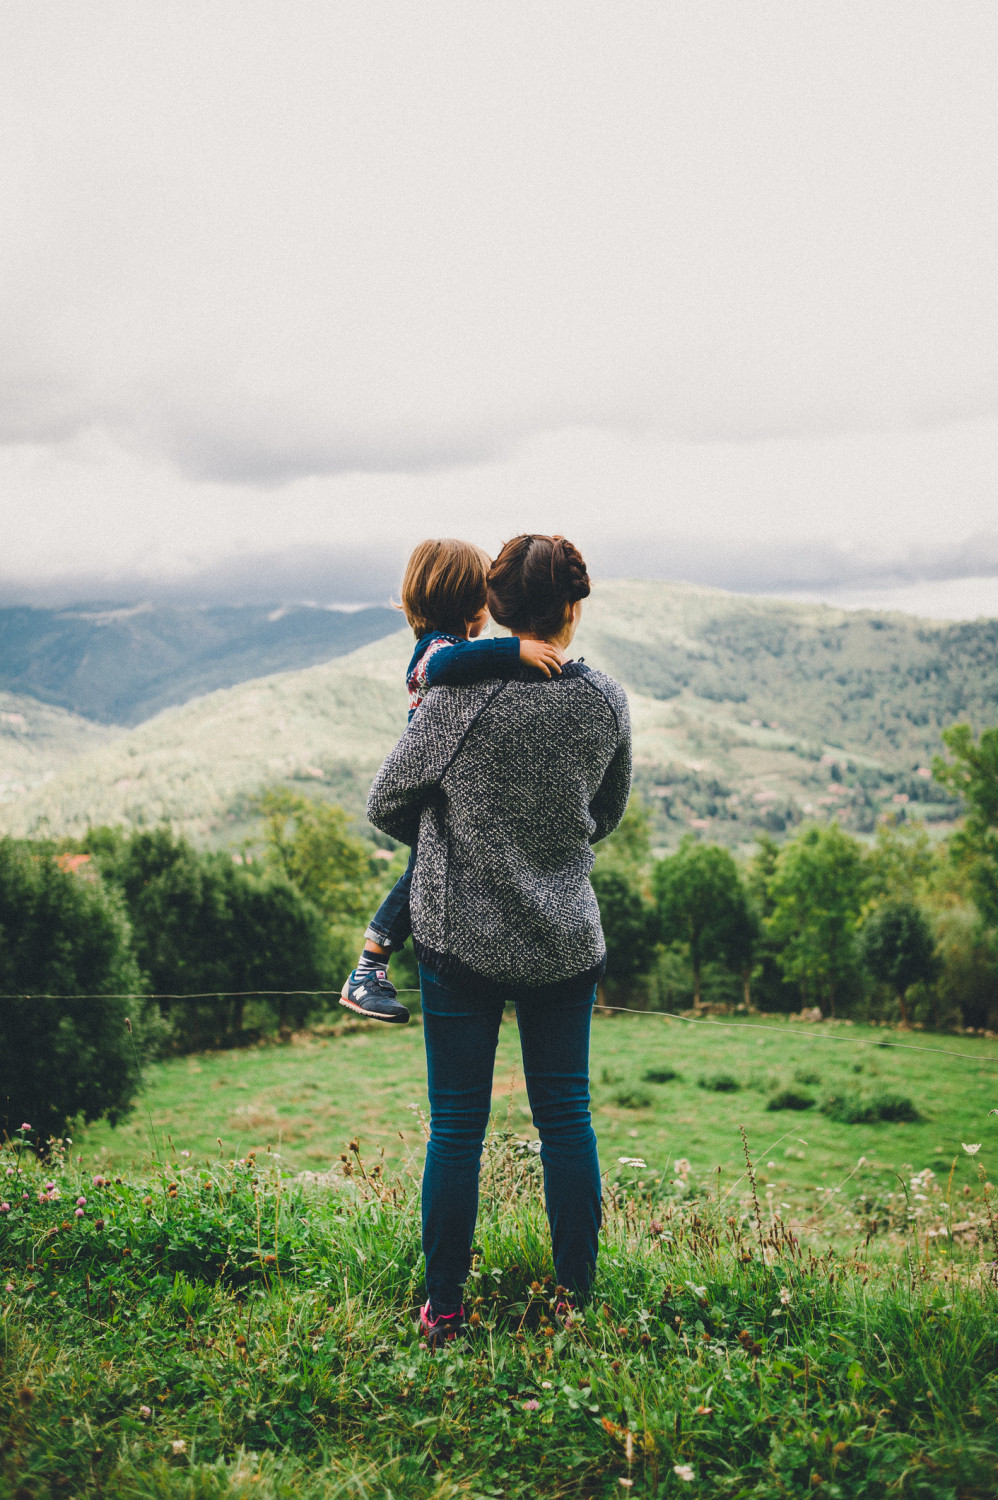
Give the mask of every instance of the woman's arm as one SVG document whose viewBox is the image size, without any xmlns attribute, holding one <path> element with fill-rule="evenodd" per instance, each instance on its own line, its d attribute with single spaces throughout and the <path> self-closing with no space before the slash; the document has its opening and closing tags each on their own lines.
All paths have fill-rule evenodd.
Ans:
<svg viewBox="0 0 998 1500">
<path fill-rule="evenodd" d="M 416 840 L 422 809 L 427 799 L 436 789 L 480 713 L 502 689 L 489 684 L 476 689 L 473 685 L 459 695 L 438 690 L 430 693 L 375 777 L 366 803 L 369 822 L 391 837 L 410 845 Z"/>
<path fill-rule="evenodd" d="M 629 710 L 626 696 L 620 686 L 600 674 L 599 689 L 612 711 L 617 725 L 618 743 L 600 786 L 591 801 L 589 811 L 597 826 L 590 841 L 595 843 L 609 835 L 620 823 L 627 805 L 631 783 L 632 760 Z"/>
</svg>

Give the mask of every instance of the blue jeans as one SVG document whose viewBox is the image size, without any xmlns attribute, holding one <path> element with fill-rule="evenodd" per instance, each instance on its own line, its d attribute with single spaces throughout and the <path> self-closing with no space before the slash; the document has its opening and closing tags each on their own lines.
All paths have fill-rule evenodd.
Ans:
<svg viewBox="0 0 998 1500">
<path fill-rule="evenodd" d="M 596 1139 L 591 1123 L 588 1068 L 590 1027 L 595 994 L 594 985 L 576 980 L 541 988 L 515 987 L 447 980 L 421 964 L 420 976 L 431 1120 L 422 1185 L 422 1236 L 428 1294 L 434 1315 L 453 1313 L 461 1306 L 463 1285 L 469 1271 L 477 1215 L 480 1162 L 490 1112 L 495 1055 L 504 1003 L 515 1003 L 526 1087 L 534 1121 L 540 1135 L 545 1194 L 557 1280 L 582 1302 L 589 1295 L 595 1271 L 601 1214 L 601 1184 Z"/>
<path fill-rule="evenodd" d="M 410 891 L 416 860 L 416 843 L 412 847 L 406 868 L 377 911 L 364 935 L 382 947 L 394 952 L 402 948 L 412 932 L 410 909 Z"/>
</svg>

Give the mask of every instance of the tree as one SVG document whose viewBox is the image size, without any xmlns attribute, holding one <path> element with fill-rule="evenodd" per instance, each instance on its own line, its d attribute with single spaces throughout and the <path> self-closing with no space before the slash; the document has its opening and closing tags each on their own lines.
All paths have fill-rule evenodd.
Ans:
<svg viewBox="0 0 998 1500">
<path fill-rule="evenodd" d="M 936 756 L 932 768 L 936 781 L 964 798 L 967 810 L 964 826 L 951 840 L 951 851 L 955 858 L 969 865 L 974 900 L 984 920 L 991 925 L 998 925 L 998 727 L 984 730 L 975 744 L 969 725 L 957 724 L 943 731 L 942 738 L 953 758 L 951 762 Z"/>
<path fill-rule="evenodd" d="M 919 821 L 901 820 L 889 813 L 877 826 L 873 846 L 868 856 L 868 892 L 873 899 L 884 901 L 914 901 L 928 882 L 935 864 L 931 845 L 924 825 Z"/>
<path fill-rule="evenodd" d="M 141 999 L 135 997 L 147 987 L 130 949 L 130 928 L 120 899 L 86 864 L 77 872 L 61 868 L 49 851 L 7 839 L 0 840 L 0 990 L 6 998 L 0 1004 L 0 1128 L 14 1134 L 25 1121 L 32 1127 L 31 1139 L 42 1151 L 48 1138 L 62 1135 L 69 1121 L 79 1117 L 88 1122 L 105 1117 L 114 1125 L 129 1112 L 140 1085 L 139 1060 L 147 1032 Z M 134 1031 L 129 1037 L 126 1016 Z"/>
<path fill-rule="evenodd" d="M 741 963 L 749 928 L 745 894 L 734 859 L 728 850 L 718 846 L 700 843 L 687 835 L 675 854 L 657 862 L 652 875 L 652 884 L 657 904 L 662 938 L 666 942 L 680 942 L 687 949 L 694 976 L 694 1007 L 701 1006 L 701 981 L 703 964 L 717 957 L 738 954 Z"/>
<path fill-rule="evenodd" d="M 87 839 L 108 879 L 120 886 L 131 919 L 135 952 L 165 1015 L 173 1018 L 176 1038 L 190 1049 L 243 1030 L 246 994 L 259 990 L 315 992 L 327 988 L 333 965 L 344 956 L 333 953 L 333 939 L 321 914 L 278 869 L 257 875 L 225 854 L 197 852 L 189 842 L 162 828 L 127 837 L 99 829 Z M 281 1028 L 302 1023 L 316 1001 L 307 994 L 280 993 L 271 1002 Z"/>
<path fill-rule="evenodd" d="M 778 962 L 786 975 L 800 983 L 803 992 L 827 1014 L 835 1015 L 836 994 L 856 972 L 856 931 L 864 894 L 864 870 L 860 845 L 836 824 L 809 827 L 781 848 L 767 886 L 772 907 L 766 926 L 778 945 Z"/>
<path fill-rule="evenodd" d="M 362 920 L 373 913 L 378 891 L 370 854 L 363 842 L 350 833 L 347 816 L 341 807 L 309 799 L 284 788 L 265 792 L 260 804 L 266 820 L 267 845 L 274 862 L 305 897 L 334 924 Z"/>
<path fill-rule="evenodd" d="M 624 864 L 608 860 L 595 866 L 592 877 L 592 885 L 598 901 L 607 954 L 606 977 L 612 987 L 627 990 L 650 968 L 655 953 L 656 935 L 655 910 L 634 873 Z"/>
<path fill-rule="evenodd" d="M 932 980 L 936 971 L 935 944 L 931 928 L 921 908 L 911 900 L 899 900 L 887 903 L 875 909 L 864 925 L 862 932 L 862 951 L 866 964 L 874 978 L 891 989 L 897 999 L 903 1025 L 907 1027 L 909 1023 L 905 994 L 913 983 Z"/>
</svg>

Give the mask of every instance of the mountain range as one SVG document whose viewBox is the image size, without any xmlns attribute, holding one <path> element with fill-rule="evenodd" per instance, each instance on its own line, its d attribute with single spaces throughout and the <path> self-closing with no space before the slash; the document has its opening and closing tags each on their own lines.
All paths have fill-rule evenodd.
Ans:
<svg viewBox="0 0 998 1500">
<path fill-rule="evenodd" d="M 368 780 L 406 722 L 402 675 L 412 639 L 389 607 L 346 613 L 312 608 L 180 611 L 86 607 L 20 629 L 20 655 L 0 655 L 0 683 L 9 689 L 0 702 L 0 829 L 21 833 L 75 833 L 91 822 L 174 823 L 202 842 L 232 847 L 255 836 L 254 796 L 267 784 L 284 783 L 341 802 L 360 818 Z M 573 653 L 615 675 L 629 689 L 635 733 L 635 782 L 653 813 L 658 840 L 666 846 L 688 830 L 740 845 L 764 830 L 779 836 L 807 818 L 833 817 L 866 833 L 885 809 L 947 827 L 959 809 L 931 780 L 929 765 L 947 723 L 968 718 L 977 730 L 998 720 L 998 620 L 956 624 L 755 598 L 682 584 L 607 582 L 587 601 Z M 0 642 L 11 625 L 0 610 Z"/>
</svg>

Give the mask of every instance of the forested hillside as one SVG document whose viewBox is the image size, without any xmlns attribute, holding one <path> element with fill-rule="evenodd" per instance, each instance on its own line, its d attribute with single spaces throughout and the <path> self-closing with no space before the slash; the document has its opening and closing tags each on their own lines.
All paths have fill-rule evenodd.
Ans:
<svg viewBox="0 0 998 1500">
<path fill-rule="evenodd" d="M 262 675 L 310 666 L 351 651 L 398 629 L 398 614 L 384 605 L 349 612 L 303 606 L 224 606 L 200 607 L 86 604 L 67 610 L 0 608 L 0 688 L 28 695 L 100 722 L 134 726 L 170 705 Z"/>
<path fill-rule="evenodd" d="M 690 828 L 725 843 L 747 843 L 763 830 L 778 837 L 804 820 L 832 816 L 856 832 L 870 832 L 880 811 L 913 812 L 937 824 L 952 821 L 958 806 L 929 776 L 943 726 L 965 718 L 978 729 L 998 721 L 998 621 L 950 624 L 747 597 L 687 586 L 639 582 L 599 583 L 586 607 L 574 651 L 626 683 L 634 720 L 636 785 L 651 806 L 656 838 L 668 845 Z M 412 638 L 406 630 L 306 670 L 266 675 L 267 654 L 253 655 L 248 639 L 271 625 L 259 611 L 256 623 L 224 659 L 225 670 L 261 662 L 256 678 L 169 709 L 50 775 L 20 780 L 25 789 L 0 810 L 0 827 L 19 833 L 76 831 L 93 821 L 145 825 L 168 819 L 201 841 L 224 844 L 247 835 L 252 795 L 265 785 L 299 783 L 361 815 L 369 778 L 406 721 L 403 673 Z M 398 616 L 387 609 L 353 616 L 301 610 L 307 621 L 356 622 L 360 630 L 397 626 Z M 191 658 L 189 682 L 210 658 L 217 673 L 224 663 L 205 646 Z"/>
</svg>

